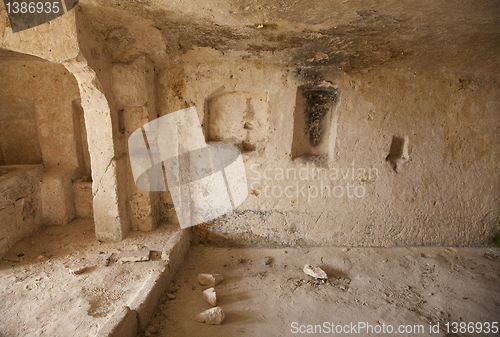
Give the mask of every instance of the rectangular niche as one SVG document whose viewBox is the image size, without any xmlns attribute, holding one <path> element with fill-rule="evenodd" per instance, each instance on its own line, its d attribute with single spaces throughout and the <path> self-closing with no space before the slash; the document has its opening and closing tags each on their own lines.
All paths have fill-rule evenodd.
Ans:
<svg viewBox="0 0 500 337">
<path fill-rule="evenodd" d="M 292 146 L 292 159 L 301 159 L 314 161 L 318 160 L 329 162 L 333 157 L 337 131 L 337 122 L 338 118 L 337 109 L 338 103 L 340 99 L 340 90 L 329 85 L 315 85 L 308 84 L 297 87 L 296 104 L 294 114 L 294 128 Z"/>
<path fill-rule="evenodd" d="M 244 151 L 252 151 L 263 150 L 267 142 L 269 125 L 269 110 L 268 95 L 265 93 L 241 92 L 231 92 L 212 97 L 208 102 L 208 137 L 209 141 L 225 142 L 239 146 Z"/>
</svg>

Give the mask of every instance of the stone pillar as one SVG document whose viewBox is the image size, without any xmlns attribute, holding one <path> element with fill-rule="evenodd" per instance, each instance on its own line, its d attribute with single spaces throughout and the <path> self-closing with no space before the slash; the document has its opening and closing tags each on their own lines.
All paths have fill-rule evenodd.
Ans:
<svg viewBox="0 0 500 337">
<path fill-rule="evenodd" d="M 81 103 L 84 110 L 85 123 L 87 131 L 88 143 L 92 166 L 92 179 L 93 207 L 96 237 L 100 241 L 118 241 L 124 239 L 130 228 L 130 223 L 126 209 L 126 197 L 123 192 L 125 188 L 126 180 L 121 177 L 120 168 L 124 161 L 122 157 L 117 156 L 116 144 L 117 138 L 113 133 L 113 128 L 110 107 L 104 93 L 102 86 L 93 69 L 88 66 L 84 57 L 80 54 L 75 60 L 65 63 L 66 68 L 73 74 L 78 82 L 81 98 Z"/>
<path fill-rule="evenodd" d="M 111 79 L 114 95 L 119 114 L 120 126 L 120 131 L 123 135 L 123 141 L 128 145 L 127 141 L 130 135 L 136 130 L 155 118 L 156 118 L 154 84 L 154 72 L 152 63 L 147 60 L 145 56 L 140 56 L 131 63 L 121 63 L 113 65 Z M 158 223 L 159 211 L 158 205 L 159 201 L 159 193 L 140 190 L 136 187 L 131 170 L 130 162 L 127 159 L 125 164 L 128 184 L 127 189 L 128 210 L 132 229 L 136 230 L 149 231 L 155 229 Z"/>
<path fill-rule="evenodd" d="M 43 210 L 43 219 L 45 224 L 52 225 L 65 225 L 69 223 L 74 219 L 76 214 L 75 209 L 75 205 L 73 191 L 72 177 L 75 169 L 74 167 L 57 167 L 46 170 L 44 173 L 41 185 L 41 190 Z"/>
</svg>

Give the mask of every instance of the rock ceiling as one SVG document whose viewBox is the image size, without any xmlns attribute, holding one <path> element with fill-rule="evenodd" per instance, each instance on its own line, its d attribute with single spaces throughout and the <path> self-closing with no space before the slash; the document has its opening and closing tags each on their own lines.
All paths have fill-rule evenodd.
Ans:
<svg viewBox="0 0 500 337">
<path fill-rule="evenodd" d="M 495 0 L 489 1 L 459 1 L 433 0 L 411 1 L 360 1 L 254 0 L 185 0 L 181 1 L 165 0 L 80 0 L 79 19 L 84 20 L 109 42 L 110 48 L 123 54 L 135 49 L 142 52 L 178 51 L 182 53 L 194 47 L 211 47 L 223 52 L 238 51 L 245 57 L 284 63 L 304 67 L 336 67 L 345 71 L 360 70 L 371 67 L 394 64 L 442 68 L 457 68 L 466 71 L 498 72 L 500 68 L 498 60 L 500 49 L 500 2 Z M 159 34 L 164 41 L 154 41 Z"/>
</svg>

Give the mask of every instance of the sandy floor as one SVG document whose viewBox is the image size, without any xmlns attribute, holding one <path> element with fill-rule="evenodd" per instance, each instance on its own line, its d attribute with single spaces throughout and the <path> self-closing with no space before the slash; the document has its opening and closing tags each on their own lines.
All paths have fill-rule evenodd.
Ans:
<svg viewBox="0 0 500 337">
<path fill-rule="evenodd" d="M 496 334 L 466 333 L 453 333 L 453 322 L 479 323 L 486 330 L 486 323 L 500 322 L 500 248 L 429 248 L 353 249 L 329 248 L 253 249 L 217 248 L 197 245 L 192 248 L 185 263 L 171 285 L 168 294 L 173 294 L 175 298 L 162 297 L 147 332 L 142 332 L 140 336 L 296 336 L 298 332 L 316 328 L 316 335 L 327 334 L 332 325 L 354 325 L 358 336 L 369 335 L 361 324 L 371 325 L 373 330 L 392 327 L 395 333 L 399 328 L 416 330 L 422 326 L 425 333 L 399 333 L 403 336 L 492 336 Z M 116 308 L 128 302 L 151 272 L 165 264 L 154 252 L 151 261 L 120 264 L 116 258 L 120 252 L 146 247 L 154 251 L 164 246 L 172 229 L 163 227 L 152 233 L 133 232 L 124 242 L 101 244 L 95 240 L 92 221 L 75 221 L 69 226 L 48 228 L 16 244 L 8 255 L 18 261 L 0 261 L 0 336 L 94 336 Z M 216 287 L 220 305 L 227 317 L 221 326 L 212 326 L 194 321 L 194 316 L 210 307 L 202 298 L 203 287 L 197 282 L 197 273 L 222 273 L 226 279 Z M 307 263 L 322 267 L 330 278 L 325 282 L 315 280 L 303 273 L 302 268 Z M 82 274 L 76 275 L 71 272 L 82 267 L 88 267 Z M 430 334 L 430 326 L 440 323 L 435 333 Z M 111 255 L 110 264 L 105 262 Z M 390 335 L 382 331 L 379 335 Z"/>
<path fill-rule="evenodd" d="M 99 243 L 95 238 L 92 221 L 77 220 L 65 227 L 49 227 L 17 243 L 7 255 L 19 261 L 8 261 L 0 259 L 0 336 L 61 336 L 65 337 L 86 336 L 94 336 L 116 309 L 129 302 L 141 287 L 143 282 L 153 270 L 164 268 L 165 263 L 158 254 L 152 252 L 150 261 L 122 263 L 116 259 L 121 251 L 133 251 L 146 247 L 160 252 L 174 230 L 178 230 L 178 226 L 162 226 L 152 233 L 138 232 L 131 232 L 127 239 L 118 243 Z M 87 268 L 83 273 L 76 275 L 72 272 L 83 267 Z"/>
<path fill-rule="evenodd" d="M 417 248 L 363 249 L 322 248 L 300 249 L 231 249 L 193 246 L 187 260 L 168 290 L 176 299 L 162 297 L 148 331 L 141 334 L 148 336 L 294 336 L 314 328 L 307 325 L 321 325 L 321 332 L 328 336 L 328 327 L 353 323 L 358 336 L 368 335 L 366 328 L 359 329 L 364 322 L 376 331 L 385 327 L 386 334 L 381 330 L 379 336 L 389 335 L 391 324 L 395 334 L 403 324 L 401 336 L 492 336 L 496 334 L 475 333 L 481 328 L 487 330 L 487 322 L 500 322 L 500 250 L 487 248 Z M 211 307 L 202 298 L 203 287 L 197 281 L 197 273 L 222 273 L 226 279 L 216 287 L 220 306 L 226 314 L 226 320 L 219 326 L 195 322 L 193 316 Z M 326 282 L 318 282 L 302 272 L 302 267 L 307 263 L 323 267 L 330 277 Z M 460 325 L 456 334 L 453 322 L 484 322 L 474 328 L 474 333 L 460 333 Z M 266 255 L 272 257 L 274 261 L 269 267 L 264 264 Z M 307 335 L 322 335 L 316 326 L 316 332 Z M 424 333 L 415 333 L 422 325 Z M 434 333 L 430 333 L 430 323 L 434 326 Z M 450 323 L 448 331 L 445 323 Z"/>
</svg>

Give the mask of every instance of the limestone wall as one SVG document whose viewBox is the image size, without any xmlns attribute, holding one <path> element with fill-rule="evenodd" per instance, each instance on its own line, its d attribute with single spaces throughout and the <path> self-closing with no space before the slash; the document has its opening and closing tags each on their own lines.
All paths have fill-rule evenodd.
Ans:
<svg viewBox="0 0 500 337">
<path fill-rule="evenodd" d="M 495 12 L 486 7 L 476 8 L 446 4 L 427 6 L 401 5 L 401 11 L 378 4 L 377 11 L 362 4 L 347 4 L 335 16 L 323 17 L 323 10 L 308 13 L 319 21 L 303 18 L 303 7 L 290 5 L 291 12 L 276 13 L 276 23 L 259 22 L 254 15 L 236 15 L 228 2 L 217 15 L 210 7 L 196 13 L 161 2 L 150 8 L 99 2 L 82 2 L 76 9 L 51 23 L 14 35 L 6 29 L 5 12 L 0 12 L 0 47 L 35 55 L 64 65 L 74 79 L 59 65 L 48 65 L 45 70 L 1 67 L 6 77 L 25 81 L 18 85 L 37 93 L 12 99 L 13 93 L 4 94 L 30 117 L 34 108 L 41 151 L 35 147 L 22 160 L 55 166 L 78 167 L 81 172 L 89 172 L 91 163 L 93 212 L 98 240 L 122 240 L 130 229 L 153 230 L 159 220 L 177 221 L 170 194 L 139 191 L 132 181 L 126 141 L 131 132 L 157 117 L 195 105 L 207 140 L 237 144 L 243 151 L 250 196 L 236 211 L 194 229 L 199 240 L 277 246 L 300 245 L 379 246 L 414 245 L 482 245 L 498 230 L 500 177 L 499 164 L 499 66 L 492 61 L 497 50 Z M 67 116 L 78 111 L 77 95 L 83 111 L 89 155 L 79 150 L 83 132 Z M 60 101 L 56 92 L 67 86 L 70 102 Z M 74 212 L 88 215 L 91 209 L 88 204 Z M 3 149 L 0 160 L 6 163 L 11 154 Z M 468 18 L 466 25 L 456 25 L 461 16 Z M 448 11 L 459 13 L 441 21 Z M 27 74 L 44 75 L 33 81 Z M 33 118 L 23 118 L 23 123 L 33 123 Z M 332 11 L 339 5 L 329 1 Z M 33 132 L 25 135 L 34 142 Z M 421 14 L 406 17 L 405 12 Z"/>
<path fill-rule="evenodd" d="M 0 75 L 2 82 L 0 89 L 0 96 L 3 101 L 8 100 L 13 103 L 20 102 L 16 104 L 2 104 L 2 118 L 9 117 L 10 123 L 2 122 L 5 127 L 2 145 L 5 164 L 34 164 L 43 163 L 46 169 L 61 166 L 69 166 L 83 174 L 77 153 L 77 136 L 74 131 L 74 111 L 71 103 L 80 99 L 77 84 L 73 76 L 61 65 L 40 61 L 18 61 L 14 58 L 8 62 L 0 62 Z"/>
<path fill-rule="evenodd" d="M 0 257 L 4 255 L 17 241 L 30 234 L 40 227 L 42 223 L 42 206 L 40 182 L 42 178 L 42 169 L 41 165 L 8 165 L 10 166 L 0 166 Z"/>
<path fill-rule="evenodd" d="M 130 227 L 126 201 L 126 181 L 127 163 L 125 159 L 123 141 L 119 135 L 117 112 L 115 108 L 113 92 L 110 88 L 110 76 L 106 53 L 103 50 L 104 45 L 82 19 L 77 30 L 75 10 L 52 21 L 28 30 L 13 34 L 9 26 L 8 19 L 3 6 L 0 10 L 0 48 L 39 57 L 57 63 L 46 67 L 58 67 L 71 74 L 76 87 L 68 88 L 79 94 L 68 104 L 73 113 L 71 136 L 76 143 L 76 157 L 72 155 L 65 160 L 77 160 L 79 170 L 85 175 L 89 173 L 91 164 L 93 216 L 96 223 L 96 237 L 100 240 L 119 240 L 124 238 Z M 56 180 L 48 171 L 50 183 L 43 188 L 44 195 L 49 196 L 59 195 L 58 200 L 73 195 L 73 186 L 65 186 L 80 175 L 71 173 L 69 181 L 66 168 Z M 63 213 L 56 210 L 62 205 L 55 202 L 47 202 L 43 210 L 52 215 L 58 214 L 58 217 L 48 216 L 46 222 L 62 224 L 75 215 L 75 208 L 68 204 Z M 49 94 L 59 88 L 57 83 L 49 83 L 42 91 L 48 90 Z M 85 134 L 88 145 L 88 156 L 85 149 L 78 150 L 78 146 L 85 143 L 81 138 Z M 78 207 L 78 213 L 87 215 L 88 211 Z M 80 124 L 82 110 L 85 127 Z M 82 199 L 80 194 L 77 186 L 78 201 Z M 88 203 L 88 196 L 85 192 L 84 201 Z M 64 166 L 71 171 L 75 166 Z M 46 126 L 57 126 L 57 122 Z M 66 135 L 66 130 L 62 130 L 62 135 Z M 44 83 L 42 78 L 37 82 Z M 62 150 L 59 155 L 66 154 Z"/>
<path fill-rule="evenodd" d="M 297 87 L 309 80 L 290 69 L 243 61 L 237 57 L 201 48 L 184 54 L 182 68 L 170 69 L 171 73 L 183 72 L 185 79 L 175 83 L 176 90 L 181 89 L 177 96 L 171 95 L 172 82 L 164 78 L 165 90 L 161 95 L 174 102 L 179 96 L 178 106 L 193 104 L 197 107 L 201 121 L 207 122 L 206 114 L 211 114 L 209 101 L 213 94 L 254 92 L 256 96 L 266 93 L 269 97 L 269 126 L 266 145 L 259 150 L 244 152 L 250 195 L 237 211 L 195 229 L 200 239 L 218 242 L 228 239 L 237 244 L 292 245 L 298 244 L 313 245 L 384 246 L 407 245 L 483 245 L 496 229 L 499 213 L 500 174 L 498 168 L 500 161 L 499 148 L 500 104 L 498 76 L 490 74 L 471 74 L 448 71 L 437 73 L 414 72 L 403 69 L 384 69 L 342 75 L 326 74 L 332 84 L 342 92 L 338 108 L 337 132 L 332 160 L 326 164 L 314 156 L 293 158 L 291 150 L 295 137 L 303 137 L 294 128 Z M 166 200 L 162 209 L 165 218 L 171 206 Z M 391 159 L 390 152 L 396 157 L 397 168 Z M 404 144 L 396 144 L 399 138 Z"/>
<path fill-rule="evenodd" d="M 65 225 L 75 217 L 75 210 L 72 184 L 74 180 L 90 175 L 90 163 L 86 136 L 77 83 L 73 75 L 62 65 L 20 55 L 6 58 L 0 65 L 0 73 L 2 80 L 0 91 L 3 101 L 12 103 L 2 105 L 2 151 L 5 164 L 43 164 L 44 172 L 41 188 L 41 196 L 43 207 L 43 223 L 50 225 Z"/>
<path fill-rule="evenodd" d="M 23 164 L 42 164 L 42 158 L 37 129 L 35 110 L 33 99 L 29 94 L 3 87 L 1 88 L 0 101 L 0 164 L 4 165 Z M 0 68 L 0 76 L 4 78 L 10 78 L 4 75 L 5 67 Z"/>
</svg>

